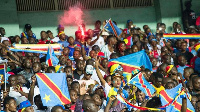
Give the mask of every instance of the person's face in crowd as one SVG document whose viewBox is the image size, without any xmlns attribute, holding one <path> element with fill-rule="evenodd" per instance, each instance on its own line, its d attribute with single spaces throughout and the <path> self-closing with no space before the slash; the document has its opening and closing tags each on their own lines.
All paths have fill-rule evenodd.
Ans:
<svg viewBox="0 0 200 112">
<path fill-rule="evenodd" d="M 179 23 L 176 27 L 177 31 L 181 31 L 181 25 Z"/>
<path fill-rule="evenodd" d="M 93 30 L 89 29 L 91 30 L 88 30 L 88 37 L 91 38 L 92 38 L 94 34 Z"/>
<path fill-rule="evenodd" d="M 163 78 L 162 85 L 165 87 L 166 84 L 170 82 L 174 82 L 173 81 L 171 78 L 167 77 L 165 78 Z"/>
<path fill-rule="evenodd" d="M 47 35 L 46 32 L 42 32 L 41 34 L 41 38 L 42 40 L 46 40 L 47 39 Z"/>
<path fill-rule="evenodd" d="M 104 89 L 103 88 L 99 88 L 95 90 L 95 93 L 99 95 L 100 95 L 101 98 L 105 97 L 104 96 Z"/>
<path fill-rule="evenodd" d="M 186 43 L 182 43 L 181 45 L 181 49 L 182 51 L 186 51 L 187 47 L 187 44 Z"/>
<path fill-rule="evenodd" d="M 75 103 L 77 101 L 78 97 L 78 95 L 76 91 L 74 90 L 70 90 L 70 98 L 72 103 Z"/>
<path fill-rule="evenodd" d="M 145 75 L 148 82 L 149 80 L 149 79 L 152 73 L 150 72 L 152 71 L 147 71 L 146 73 L 145 71 Z"/>
<path fill-rule="evenodd" d="M 178 40 L 176 43 L 176 47 L 177 49 L 181 49 L 181 41 Z"/>
<path fill-rule="evenodd" d="M 40 63 L 40 61 L 39 57 L 35 57 L 32 59 L 33 63 L 37 63 L 36 62 Z"/>
<path fill-rule="evenodd" d="M 145 99 L 145 93 L 144 93 L 140 91 L 139 90 L 136 94 L 136 99 L 141 103 L 143 103 Z"/>
<path fill-rule="evenodd" d="M 189 76 L 190 78 L 191 73 L 187 71 L 189 70 L 185 69 L 184 70 L 183 74 L 185 79 L 188 81 L 189 81 Z"/>
<path fill-rule="evenodd" d="M 99 107 L 95 104 L 95 102 L 91 103 L 90 102 L 88 109 L 89 107 L 89 111 L 87 112 L 98 112 L 99 111 Z"/>
<path fill-rule="evenodd" d="M 155 47 L 157 46 L 157 42 L 156 41 L 152 41 L 151 44 L 154 48 Z"/>
<path fill-rule="evenodd" d="M 147 28 L 145 32 L 147 34 L 151 32 L 151 29 L 149 28 Z"/>
<path fill-rule="evenodd" d="M 133 22 L 131 21 L 127 24 L 129 29 L 130 29 L 133 24 Z"/>
<path fill-rule="evenodd" d="M 65 55 L 65 56 L 69 54 L 70 51 L 69 48 L 65 47 L 63 50 L 63 55 Z"/>
<path fill-rule="evenodd" d="M 95 24 L 95 28 L 98 29 L 100 29 L 101 25 L 99 22 Z"/>
<path fill-rule="evenodd" d="M 187 83 L 187 87 L 190 93 L 191 92 L 193 91 L 193 86 L 191 81 L 188 81 Z"/>
<path fill-rule="evenodd" d="M 122 79 L 119 77 L 114 77 L 112 82 L 113 86 L 113 87 L 118 88 L 122 85 L 121 84 Z"/>
<path fill-rule="evenodd" d="M 3 43 L 5 46 L 10 46 L 10 42 L 8 40 L 4 40 Z"/>
<path fill-rule="evenodd" d="M 115 36 L 112 41 L 112 39 L 111 38 L 112 42 L 112 45 L 116 45 L 117 44 L 117 40 Z"/>
<path fill-rule="evenodd" d="M 20 75 L 18 76 L 17 77 L 17 83 L 20 84 L 25 84 L 26 82 L 26 80 L 24 76 Z"/>
<path fill-rule="evenodd" d="M 173 29 L 175 29 L 175 28 L 178 23 L 177 22 L 173 22 Z"/>
<path fill-rule="evenodd" d="M 91 43 L 91 39 L 89 39 L 91 38 L 87 39 L 87 41 L 86 41 L 89 46 Z"/>
<path fill-rule="evenodd" d="M 157 65 L 157 59 L 155 58 L 154 57 L 151 61 L 153 67 L 156 67 Z"/>
<path fill-rule="evenodd" d="M 197 101 L 198 101 L 198 98 L 196 96 L 192 96 L 191 102 L 193 106 L 195 106 Z"/>
<path fill-rule="evenodd" d="M 158 87 L 157 88 L 161 87 L 162 83 L 163 78 L 162 80 L 162 78 L 155 78 L 154 82 L 154 86 Z"/>
<path fill-rule="evenodd" d="M 173 75 L 177 75 L 178 73 L 178 72 L 175 66 L 171 69 L 170 73 Z"/>
<path fill-rule="evenodd" d="M 163 33 L 165 33 L 166 27 L 165 25 L 163 25 L 159 26 L 162 28 Z"/>
<path fill-rule="evenodd" d="M 60 40 L 65 40 L 66 37 L 64 32 L 63 34 L 62 34 L 58 37 L 60 37 Z"/>
<path fill-rule="evenodd" d="M 74 45 L 74 38 L 73 37 L 69 37 L 68 41 L 70 45 Z"/>
<path fill-rule="evenodd" d="M 200 77 L 195 78 L 197 77 L 195 77 L 194 81 L 192 81 L 193 85 L 193 89 L 197 90 L 195 91 L 200 91 Z"/>
<path fill-rule="evenodd" d="M 12 112 L 16 112 L 17 110 L 17 105 L 15 100 L 11 99 L 9 102 L 9 104 L 6 104 L 6 108 L 10 111 Z"/>
<path fill-rule="evenodd" d="M 0 33 L 4 36 L 6 33 L 4 28 L 3 27 L 0 31 Z"/>
<path fill-rule="evenodd" d="M 97 56 L 96 52 L 93 50 L 91 50 L 90 53 L 90 57 L 92 58 L 96 58 Z"/>
<path fill-rule="evenodd" d="M 167 83 L 165 87 L 165 89 L 171 89 L 175 87 L 174 83 L 170 82 L 171 83 Z"/>
<path fill-rule="evenodd" d="M 164 57 L 163 62 L 167 64 L 171 64 L 171 56 L 167 55 L 163 57 L 163 59 Z"/>
<path fill-rule="evenodd" d="M 135 45 L 134 45 L 131 47 L 132 53 L 135 53 L 139 51 L 138 47 Z"/>
<path fill-rule="evenodd" d="M 101 61 L 101 64 L 103 68 L 107 68 L 108 66 L 108 60 L 109 59 L 105 58 Z"/>
<path fill-rule="evenodd" d="M 200 102 L 197 102 L 196 105 L 195 111 L 198 112 L 200 112 Z"/>
<path fill-rule="evenodd" d="M 32 106 L 28 107 L 26 107 L 25 112 L 34 112 L 34 110 Z"/>
<path fill-rule="evenodd" d="M 119 51 L 125 51 L 126 49 L 126 45 L 124 43 L 120 43 L 118 47 Z"/>
<path fill-rule="evenodd" d="M 73 81 L 73 79 L 71 78 L 67 78 L 67 84 L 69 89 L 71 88 L 69 88 L 71 84 Z"/>
<path fill-rule="evenodd" d="M 83 71 L 85 67 L 85 64 L 83 60 L 79 60 L 78 62 L 77 60 L 76 66 L 78 70 Z"/>
<path fill-rule="evenodd" d="M 144 32 L 145 30 L 146 29 L 150 27 L 148 25 L 144 25 L 143 28 Z"/>
<path fill-rule="evenodd" d="M 180 66 L 184 66 L 186 64 L 186 60 L 184 56 L 179 56 L 178 59 L 178 63 Z"/>
<path fill-rule="evenodd" d="M 27 37 L 32 37 L 33 35 L 32 30 L 28 30 L 27 35 L 29 36 Z"/>
<path fill-rule="evenodd" d="M 33 66 L 33 72 L 35 73 L 39 73 L 41 71 L 41 67 L 38 63 L 34 63 Z"/>
<path fill-rule="evenodd" d="M 67 59 L 66 64 L 66 66 L 72 66 L 72 61 L 69 59 Z"/>
<path fill-rule="evenodd" d="M 15 76 L 10 76 L 8 80 L 10 85 L 12 86 L 16 86 L 17 84 L 17 77 Z"/>
<path fill-rule="evenodd" d="M 86 80 L 90 80 L 92 75 L 93 74 L 85 74 L 84 76 Z"/>
<path fill-rule="evenodd" d="M 29 44 L 35 44 L 35 39 L 30 37 L 29 40 Z"/>
<path fill-rule="evenodd" d="M 98 94 L 94 94 L 92 98 L 95 102 L 95 103 L 97 106 L 101 106 L 103 102 L 102 101 L 102 100 Z"/>
<path fill-rule="evenodd" d="M 165 52 L 167 55 L 169 52 L 169 51 L 167 47 L 162 47 L 161 50 L 161 52 Z"/>
<path fill-rule="evenodd" d="M 7 52 L 8 52 L 6 48 L 3 47 L 1 50 L 1 55 L 3 56 L 7 56 Z"/>
<path fill-rule="evenodd" d="M 59 62 L 61 65 L 65 65 L 66 59 L 64 55 L 63 55 L 59 57 Z"/>
<path fill-rule="evenodd" d="M 15 43 L 19 43 L 20 41 L 20 37 L 18 36 L 16 36 L 15 41 Z"/>
<path fill-rule="evenodd" d="M 111 85 L 112 82 L 111 77 L 110 75 L 106 77 L 106 82 L 109 84 L 107 85 Z"/>
<path fill-rule="evenodd" d="M 73 57 L 75 60 L 80 58 L 80 53 L 81 52 L 75 51 L 74 50 Z"/>
<path fill-rule="evenodd" d="M 139 37 L 136 35 L 134 35 L 132 39 L 133 43 L 137 43 L 139 41 Z"/>
<path fill-rule="evenodd" d="M 190 39 L 189 44 L 189 46 L 191 47 L 195 47 L 193 46 L 197 43 L 195 41 L 191 41 Z"/>
<path fill-rule="evenodd" d="M 25 68 L 30 69 L 32 68 L 32 63 L 30 59 L 26 59 L 24 63 Z"/>
<path fill-rule="evenodd" d="M 50 39 L 54 39 L 53 33 L 51 31 L 50 33 L 49 31 L 48 36 Z"/>
<path fill-rule="evenodd" d="M 27 38 L 25 36 L 23 39 L 22 37 L 21 43 L 24 44 L 28 44 L 29 43 Z"/>
<path fill-rule="evenodd" d="M 80 84 L 76 83 L 72 85 L 72 88 L 78 93 L 80 93 Z"/>
<path fill-rule="evenodd" d="M 65 68 L 65 71 L 66 75 L 72 75 L 72 68 Z"/>
</svg>

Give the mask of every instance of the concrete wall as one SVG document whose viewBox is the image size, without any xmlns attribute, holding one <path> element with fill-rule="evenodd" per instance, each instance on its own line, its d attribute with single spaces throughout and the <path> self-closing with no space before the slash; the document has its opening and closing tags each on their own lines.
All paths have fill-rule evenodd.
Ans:
<svg viewBox="0 0 200 112">
<path fill-rule="evenodd" d="M 145 24 L 147 24 L 152 28 L 154 29 L 155 27 L 156 22 L 155 11 L 154 7 L 145 7 L 141 8 L 137 8 L 121 9 L 116 9 L 96 10 L 84 10 L 84 13 L 87 17 L 84 18 L 84 22 L 85 22 L 87 26 L 85 27 L 88 29 L 94 29 L 94 23 L 96 20 L 100 20 L 102 21 L 107 19 L 112 18 L 112 20 L 116 21 L 119 27 L 121 28 L 125 28 L 126 22 L 126 21 L 130 19 L 133 20 L 134 24 L 136 24 L 136 26 L 141 27 Z M 49 30 L 53 31 L 54 34 L 57 34 L 56 29 L 58 24 L 59 15 L 63 15 L 63 11 L 56 11 L 54 12 L 34 12 L 18 13 L 19 23 L 20 31 L 23 31 L 24 25 L 27 23 L 31 24 L 33 28 L 33 31 L 37 36 L 39 38 L 40 31 L 45 30 Z M 74 36 L 74 32 L 77 30 L 77 26 L 65 26 L 66 30 L 65 31 L 67 35 Z"/>
<path fill-rule="evenodd" d="M 181 24 L 181 13 L 180 0 L 154 0 L 154 6 L 150 7 L 129 8 L 123 9 L 116 9 L 88 10 L 84 10 L 84 14 L 89 15 L 85 18 L 86 28 L 89 29 L 89 28 L 94 29 L 94 24 L 95 20 L 99 20 L 103 21 L 103 20 L 111 18 L 119 24 L 117 25 L 121 28 L 125 28 L 126 22 L 128 19 L 132 19 L 135 25 L 142 28 L 143 25 L 145 24 L 149 25 L 151 29 L 155 32 L 156 24 L 158 22 L 162 22 L 166 23 L 167 27 L 167 32 L 171 32 L 171 26 L 174 21 L 180 22 Z M 4 27 L 6 30 L 6 36 L 16 35 L 18 34 L 19 35 L 23 30 L 25 24 L 27 23 L 31 24 L 33 28 L 32 29 L 35 34 L 36 34 L 37 38 L 40 38 L 40 31 L 45 30 L 51 30 L 54 34 L 55 35 L 57 34 L 56 30 L 58 23 L 58 16 L 63 14 L 63 11 L 40 12 L 18 12 L 17 13 L 15 0 L 1 0 L 0 5 L 0 15 L 1 13 L 0 22 L 0 27 Z M 200 0 L 193 0 L 192 3 L 192 9 L 197 13 L 195 14 L 200 15 Z M 74 36 L 74 32 L 77 30 L 77 26 L 66 26 L 66 27 L 65 31 L 67 35 Z M 185 1 L 187 0 L 183 0 L 183 4 Z"/>
<path fill-rule="evenodd" d="M 1 0 L 0 3 L 0 27 L 2 27 L 6 29 L 6 36 L 8 36 L 15 35 L 19 33 L 19 26 L 17 13 L 15 0 Z"/>
</svg>

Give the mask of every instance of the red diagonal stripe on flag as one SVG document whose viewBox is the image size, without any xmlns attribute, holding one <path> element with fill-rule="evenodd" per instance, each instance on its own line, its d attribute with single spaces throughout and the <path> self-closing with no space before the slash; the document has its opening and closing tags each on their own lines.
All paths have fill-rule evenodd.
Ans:
<svg viewBox="0 0 200 112">
<path fill-rule="evenodd" d="M 48 88 L 51 88 L 52 91 L 54 91 L 55 95 L 56 93 L 59 98 L 61 102 L 62 101 L 64 104 L 68 104 L 71 103 L 70 100 L 67 99 L 66 96 L 63 95 L 61 90 L 58 88 L 57 88 L 55 84 L 50 80 L 49 79 L 45 74 L 41 73 L 39 73 L 35 74 L 39 77 L 40 77 L 41 81 L 42 79 L 44 83 L 45 82 Z"/>
<path fill-rule="evenodd" d="M 53 66 L 52 61 L 51 59 L 48 59 L 48 66 Z"/>
<path fill-rule="evenodd" d="M 137 75 L 139 75 L 138 78 L 139 76 L 139 81 L 142 86 L 146 91 L 148 95 L 148 96 L 152 97 L 151 96 L 150 90 L 146 87 L 148 86 L 144 85 L 144 82 L 142 78 L 142 73 L 140 72 L 141 73 Z"/>
<path fill-rule="evenodd" d="M 111 20 L 109 20 L 109 23 L 112 28 L 112 29 L 114 32 L 115 36 L 117 36 L 117 33 L 113 25 Z"/>
<path fill-rule="evenodd" d="M 139 68 L 129 66 L 128 65 L 120 64 L 122 67 L 124 72 L 132 73 L 132 71 L 136 70 L 134 69 L 138 69 Z M 108 64 L 109 67 L 113 65 L 114 64 L 119 64 L 115 62 L 110 61 L 112 62 L 109 62 L 109 66 Z M 140 70 L 141 69 L 139 69 L 139 70 Z"/>
</svg>

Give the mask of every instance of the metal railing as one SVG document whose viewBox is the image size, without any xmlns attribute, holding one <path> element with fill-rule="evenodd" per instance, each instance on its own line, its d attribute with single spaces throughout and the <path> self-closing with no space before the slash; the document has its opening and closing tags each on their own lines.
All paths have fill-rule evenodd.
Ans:
<svg viewBox="0 0 200 112">
<path fill-rule="evenodd" d="M 138 7 L 153 6 L 153 0 L 16 0 L 17 7 L 17 11 L 45 11 L 62 10 L 67 10 L 72 6 L 77 5 L 82 8 L 85 9 L 101 9 L 118 8 L 123 8 L 134 7 Z"/>
</svg>

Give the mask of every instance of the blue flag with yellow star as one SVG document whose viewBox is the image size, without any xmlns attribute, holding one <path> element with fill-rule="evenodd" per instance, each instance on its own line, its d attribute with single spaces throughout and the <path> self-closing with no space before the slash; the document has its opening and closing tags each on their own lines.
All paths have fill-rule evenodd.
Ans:
<svg viewBox="0 0 200 112">
<path fill-rule="evenodd" d="M 36 76 L 40 91 L 41 99 L 44 106 L 54 106 L 60 104 L 67 104 L 71 103 L 70 97 L 67 84 L 66 78 L 66 74 L 64 73 L 36 73 Z"/>
</svg>

